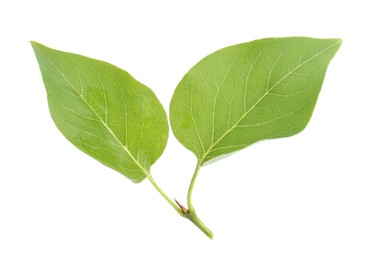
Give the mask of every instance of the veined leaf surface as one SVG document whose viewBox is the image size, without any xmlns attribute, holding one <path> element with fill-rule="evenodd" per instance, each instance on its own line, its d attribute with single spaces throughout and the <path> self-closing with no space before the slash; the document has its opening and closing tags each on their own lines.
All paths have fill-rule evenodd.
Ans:
<svg viewBox="0 0 378 260">
<path fill-rule="evenodd" d="M 149 172 L 150 166 L 159 158 L 166 146 L 168 135 L 168 127 L 167 118 L 163 108 L 156 96 L 150 89 L 139 82 L 126 72 L 108 63 L 78 55 L 54 50 L 35 42 L 31 42 L 38 61 L 48 95 L 48 101 L 51 115 L 56 125 L 66 138 L 81 150 L 104 164 L 121 173 L 136 183 L 142 181 Z"/>
<path fill-rule="evenodd" d="M 196 155 L 201 164 L 219 156 L 244 148 L 259 140 L 292 136 L 303 130 L 311 118 L 325 75 L 329 63 L 341 45 L 341 39 L 317 39 L 301 37 L 291 37 L 289 38 L 275 38 L 263 39 L 228 47 L 217 51 L 204 58 L 187 73 L 178 85 L 174 93 L 170 107 L 170 120 L 174 134 L 179 141 Z"/>
</svg>

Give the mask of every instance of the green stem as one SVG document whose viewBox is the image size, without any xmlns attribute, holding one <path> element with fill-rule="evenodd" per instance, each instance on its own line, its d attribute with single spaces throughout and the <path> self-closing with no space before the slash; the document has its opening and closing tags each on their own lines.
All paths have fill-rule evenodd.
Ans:
<svg viewBox="0 0 378 260">
<path fill-rule="evenodd" d="M 152 184 L 155 188 L 165 199 L 181 216 L 185 216 L 184 215 L 182 211 L 174 201 L 168 197 L 168 196 L 155 181 L 149 172 L 147 175 L 147 177 Z"/>
<path fill-rule="evenodd" d="M 192 212 L 188 211 L 185 217 L 187 218 L 194 224 L 205 234 L 211 239 L 213 239 L 213 234 L 211 230 L 198 218 L 195 212 Z"/>
<path fill-rule="evenodd" d="M 146 173 L 147 177 L 152 184 L 155 188 L 165 199 L 178 213 L 181 216 L 188 219 L 189 220 L 194 224 L 205 234 L 211 239 L 213 239 L 213 233 L 197 216 L 191 202 L 191 196 L 196 176 L 198 175 L 199 167 L 200 169 L 200 164 L 198 163 L 193 177 L 189 188 L 188 197 L 188 205 L 189 209 L 187 209 L 177 201 L 175 202 L 167 196 L 167 195 L 156 182 L 153 178 L 150 173 Z"/>
<path fill-rule="evenodd" d="M 201 162 L 199 161 L 198 160 L 191 182 L 188 191 L 187 200 L 188 208 L 187 212 L 185 212 L 186 217 L 193 223 L 211 239 L 213 239 L 213 234 L 211 230 L 197 217 L 194 207 L 192 203 L 192 195 L 195 183 L 201 166 Z"/>
<path fill-rule="evenodd" d="M 198 161 L 192 178 L 191 181 L 188 191 L 187 198 L 188 207 L 189 211 L 194 212 L 195 212 L 194 208 L 192 204 L 192 195 L 194 187 L 196 180 L 197 177 L 199 172 L 200 166 L 200 161 Z"/>
</svg>

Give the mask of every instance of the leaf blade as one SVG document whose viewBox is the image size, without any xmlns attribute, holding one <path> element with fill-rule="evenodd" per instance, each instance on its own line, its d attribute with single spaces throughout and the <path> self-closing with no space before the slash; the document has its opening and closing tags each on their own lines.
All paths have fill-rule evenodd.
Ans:
<svg viewBox="0 0 378 260">
<path fill-rule="evenodd" d="M 259 140 L 291 136 L 302 131 L 310 120 L 325 74 L 328 64 L 340 46 L 342 40 L 334 39 L 318 39 L 299 37 L 264 39 L 228 47 L 215 52 L 206 57 L 193 67 L 184 77 L 177 87 L 171 101 L 170 110 L 170 119 L 173 131 L 176 137 L 183 145 L 194 153 L 201 162 L 206 162 L 221 155 L 239 150 Z"/>
<path fill-rule="evenodd" d="M 68 140 L 81 150 L 107 166 L 121 173 L 137 184 L 144 179 L 149 172 L 150 166 L 160 157 L 166 146 L 168 135 L 168 125 L 166 115 L 163 108 L 154 93 L 148 88 L 137 81 L 126 72 L 108 63 L 75 54 L 54 50 L 33 41 L 32 46 L 36 55 L 47 91 L 50 111 L 52 117 L 58 128 Z"/>
</svg>

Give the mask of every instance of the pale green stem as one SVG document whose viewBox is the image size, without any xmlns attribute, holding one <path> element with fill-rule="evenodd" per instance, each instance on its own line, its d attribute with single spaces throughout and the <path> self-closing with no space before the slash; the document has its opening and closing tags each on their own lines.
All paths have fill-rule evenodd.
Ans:
<svg viewBox="0 0 378 260">
<path fill-rule="evenodd" d="M 211 239 L 213 239 L 213 234 L 211 230 L 199 219 L 195 213 L 196 212 L 190 212 L 188 209 L 188 212 L 186 214 L 186 218 L 187 218 L 194 224 L 205 234 Z"/>
<path fill-rule="evenodd" d="M 192 195 L 194 187 L 196 180 L 197 177 L 200 169 L 200 162 L 198 161 L 192 178 L 191 181 L 188 192 L 187 197 L 188 208 L 191 212 L 195 212 L 194 208 L 192 204 Z"/>
<path fill-rule="evenodd" d="M 161 188 L 155 181 L 153 178 L 150 173 L 146 173 L 147 177 L 152 184 L 155 188 L 165 199 L 181 216 L 186 218 L 188 219 L 194 224 L 204 233 L 212 240 L 213 236 L 212 231 L 208 228 L 206 226 L 197 216 L 191 202 L 191 196 L 196 176 L 198 175 L 199 167 L 200 169 L 200 164 L 198 163 L 193 177 L 190 186 L 188 194 L 188 204 L 189 209 L 187 209 L 176 201 L 176 203 L 166 195 L 166 194 Z"/>
<path fill-rule="evenodd" d="M 168 197 L 168 196 L 155 181 L 149 172 L 147 175 L 147 177 L 152 184 L 155 188 L 165 199 L 181 216 L 185 216 L 184 215 L 182 211 L 174 201 Z"/>
<path fill-rule="evenodd" d="M 213 234 L 211 230 L 197 217 L 195 210 L 192 203 L 192 195 L 195 183 L 201 166 L 201 162 L 199 161 L 198 160 L 195 170 L 188 190 L 187 201 L 188 205 L 188 209 L 186 213 L 186 217 L 199 228 L 211 239 L 213 239 Z"/>
</svg>

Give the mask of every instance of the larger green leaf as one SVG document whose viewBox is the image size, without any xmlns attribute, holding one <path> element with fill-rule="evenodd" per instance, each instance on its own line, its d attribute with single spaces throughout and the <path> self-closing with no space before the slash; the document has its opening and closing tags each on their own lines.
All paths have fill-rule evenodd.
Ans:
<svg viewBox="0 0 378 260">
<path fill-rule="evenodd" d="M 329 63 L 341 45 L 341 39 L 318 39 L 299 37 L 275 38 L 258 40 L 221 49 L 206 57 L 197 64 L 187 73 L 179 84 L 173 96 L 170 107 L 170 119 L 173 131 L 176 137 L 182 144 L 196 155 L 201 164 L 221 155 L 241 149 L 259 140 L 292 136 L 302 131 L 310 120 Z"/>
<path fill-rule="evenodd" d="M 166 146 L 168 134 L 168 127 L 167 118 L 163 108 L 154 93 L 148 88 L 136 80 L 126 72 L 108 63 L 74 54 L 59 51 L 48 48 L 36 42 L 31 42 L 40 66 L 47 92 L 50 111 L 54 122 L 65 137 L 81 150 L 106 165 L 121 173 L 136 183 L 142 181 L 149 172 L 150 166 L 159 158 Z"/>
</svg>

